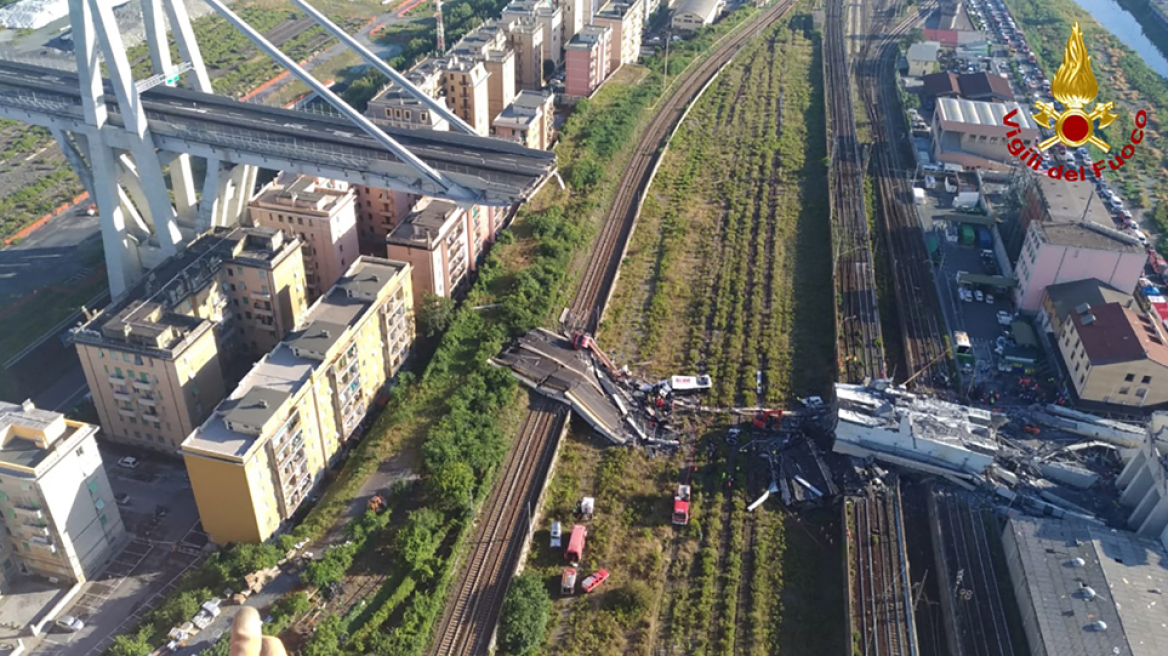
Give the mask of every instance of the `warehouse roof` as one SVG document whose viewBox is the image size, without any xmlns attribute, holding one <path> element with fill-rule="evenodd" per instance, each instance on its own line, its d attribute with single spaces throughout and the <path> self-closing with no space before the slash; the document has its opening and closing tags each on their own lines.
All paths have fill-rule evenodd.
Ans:
<svg viewBox="0 0 1168 656">
<path fill-rule="evenodd" d="M 675 15 L 683 13 L 693 13 L 699 15 L 708 20 L 714 12 L 716 12 L 721 3 L 721 0 L 682 0 L 677 6 L 674 11 Z"/>
<path fill-rule="evenodd" d="M 1034 223 L 1042 233 L 1046 242 L 1057 245 L 1113 252 L 1144 253 L 1144 250 L 1135 239 L 1108 227 L 1090 221 L 1061 223 L 1057 222 Z"/>
<path fill-rule="evenodd" d="M 1124 307 L 1117 302 L 1099 306 L 1078 308 L 1071 315 L 1088 360 L 1095 366 L 1114 363 L 1138 361 L 1147 359 L 1168 367 L 1168 345 L 1152 321 L 1142 314 Z"/>
<path fill-rule="evenodd" d="M 1011 568 L 1016 588 L 1028 592 L 1018 600 L 1033 607 L 1022 609 L 1023 616 L 1034 614 L 1045 653 L 1063 656 L 1151 656 L 1163 652 L 1156 647 L 1168 638 L 1168 607 L 1163 602 L 1163 590 L 1168 589 L 1168 556 L 1157 542 L 1139 538 L 1134 534 L 1083 523 L 1045 518 L 1041 519 L 1017 516 L 1008 520 L 1005 532 L 1017 546 L 1018 566 Z M 1103 622 L 1106 629 L 1095 623 Z"/>
<path fill-rule="evenodd" d="M 917 43 L 910 46 L 905 57 L 909 61 L 936 61 L 940 48 L 940 43 L 931 41 L 929 42 Z"/>
<path fill-rule="evenodd" d="M 1022 129 L 1037 130 L 1028 110 L 1015 102 L 1000 103 L 948 98 L 937 99 L 936 108 L 941 120 L 950 122 L 1006 128 L 1003 118 L 1013 110 L 1018 110 L 1012 118 Z"/>
</svg>

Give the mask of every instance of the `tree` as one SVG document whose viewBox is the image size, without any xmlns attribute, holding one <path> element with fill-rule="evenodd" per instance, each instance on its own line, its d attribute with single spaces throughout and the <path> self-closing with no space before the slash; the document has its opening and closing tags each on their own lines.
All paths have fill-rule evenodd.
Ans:
<svg viewBox="0 0 1168 656">
<path fill-rule="evenodd" d="M 429 339 L 444 332 L 450 325 L 454 317 L 455 303 L 453 299 L 436 295 L 428 292 L 423 292 L 421 300 L 417 304 L 417 331 Z"/>
<path fill-rule="evenodd" d="M 549 59 L 543 61 L 543 76 L 545 79 L 549 78 L 554 74 L 556 69 L 556 65 L 554 61 Z"/>
<path fill-rule="evenodd" d="M 423 508 L 409 514 L 403 526 L 396 536 L 394 550 L 403 563 L 414 571 L 426 576 L 432 575 L 430 564 L 444 536 L 442 529 L 443 518 L 440 512 L 432 508 Z"/>
<path fill-rule="evenodd" d="M 513 580 L 504 600 L 500 618 L 499 635 L 499 644 L 503 653 L 515 655 L 523 654 L 538 647 L 543 638 L 552 604 L 543 580 L 534 572 L 526 572 Z"/>
<path fill-rule="evenodd" d="M 119 635 L 115 639 L 107 651 L 107 656 L 145 656 L 153 651 L 149 641 L 151 631 L 146 627 L 141 627 L 136 633 Z"/>
<path fill-rule="evenodd" d="M 335 656 L 341 653 L 340 642 L 342 631 L 340 616 L 331 615 L 318 624 L 315 631 L 305 644 L 301 653 L 305 656 Z"/>
<path fill-rule="evenodd" d="M 199 612 L 203 600 L 211 598 L 211 591 L 204 589 L 188 590 L 170 598 L 161 606 L 155 616 L 154 623 L 155 631 L 161 633 L 168 631 L 172 627 L 178 625 L 192 618 Z"/>
<path fill-rule="evenodd" d="M 427 481 L 427 486 L 431 495 L 437 504 L 446 509 L 451 509 L 467 505 L 474 489 L 475 483 L 474 472 L 468 464 L 462 461 L 443 463 L 432 473 Z"/>
</svg>

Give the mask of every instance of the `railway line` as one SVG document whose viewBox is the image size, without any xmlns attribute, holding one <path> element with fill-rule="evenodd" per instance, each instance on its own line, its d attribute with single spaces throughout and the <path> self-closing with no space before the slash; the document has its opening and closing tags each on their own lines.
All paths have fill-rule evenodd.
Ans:
<svg viewBox="0 0 1168 656">
<path fill-rule="evenodd" d="M 853 651 L 869 656 L 914 656 L 918 653 L 909 592 L 910 583 L 900 510 L 899 486 L 870 491 L 864 496 L 852 500 L 851 516 L 849 530 L 849 567 L 851 578 Z"/>
<path fill-rule="evenodd" d="M 900 38 L 920 23 L 932 8 L 927 3 L 894 26 L 868 40 L 863 50 L 857 71 L 859 84 L 870 124 L 875 128 L 871 158 L 886 246 L 890 255 L 890 267 L 904 346 L 906 371 L 904 377 L 925 385 L 944 384 L 950 370 L 943 336 L 944 330 L 939 319 L 939 304 L 928 254 L 912 200 L 911 182 L 901 173 L 905 170 L 903 144 L 908 133 L 900 106 L 893 69 Z M 889 18 L 896 13 L 898 2 L 888 10 Z M 887 28 L 887 20 L 878 23 Z"/>
<path fill-rule="evenodd" d="M 482 513 L 472 531 L 472 541 L 466 553 L 466 565 L 453 587 L 453 594 L 448 598 L 432 653 L 436 656 L 485 653 L 498 618 L 499 610 L 513 570 L 529 532 L 523 522 L 528 522 L 542 490 L 542 484 L 555 450 L 556 441 L 568 419 L 565 406 L 541 398 L 537 398 L 508 454 Z"/>
<path fill-rule="evenodd" d="M 639 210 L 641 197 L 648 188 L 663 146 L 690 105 L 716 73 L 753 39 L 785 14 L 794 5 L 794 0 L 780 0 L 745 28 L 726 37 L 708 57 L 696 66 L 663 102 L 643 134 L 624 171 L 587 268 L 569 308 L 568 323 L 570 328 L 592 332 L 598 327 L 605 307 L 615 285 L 620 265 Z"/>
<path fill-rule="evenodd" d="M 827 97 L 830 204 L 835 267 L 834 288 L 837 307 L 837 351 L 840 381 L 859 382 L 866 378 L 882 378 L 886 371 L 868 220 L 865 207 L 863 154 L 857 136 L 845 27 L 844 0 L 828 0 L 825 19 L 824 62 L 825 93 Z"/>
<path fill-rule="evenodd" d="M 526 417 L 518 437 L 499 472 L 498 479 L 472 531 L 473 536 L 448 597 L 431 645 L 431 656 L 469 656 L 487 653 L 509 581 L 529 532 L 520 525 L 537 502 L 567 416 L 563 407 L 540 399 Z M 726 37 L 707 58 L 688 73 L 665 101 L 646 129 L 626 167 L 585 272 L 569 308 L 568 327 L 595 332 L 615 283 L 618 271 L 638 210 L 640 197 L 648 187 L 661 147 L 689 106 L 715 74 L 752 39 L 784 15 L 795 0 L 780 0 L 739 31 Z"/>
</svg>

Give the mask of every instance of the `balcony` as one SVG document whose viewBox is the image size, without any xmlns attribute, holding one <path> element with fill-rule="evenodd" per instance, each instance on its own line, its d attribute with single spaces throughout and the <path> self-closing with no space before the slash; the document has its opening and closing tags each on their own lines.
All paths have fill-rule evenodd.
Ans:
<svg viewBox="0 0 1168 656">
<path fill-rule="evenodd" d="M 137 410 L 133 408 L 118 407 L 119 414 L 125 417 L 137 417 Z"/>
<path fill-rule="evenodd" d="M 113 393 L 113 397 L 117 400 L 123 402 L 128 402 L 132 400 L 132 396 L 127 392 L 123 392 L 115 390 Z"/>
<path fill-rule="evenodd" d="M 114 385 L 123 385 L 127 382 L 123 375 L 121 376 L 114 374 L 109 374 L 108 377 L 109 382 Z"/>
<path fill-rule="evenodd" d="M 28 534 L 34 536 L 47 537 L 51 534 L 50 529 L 47 525 L 30 523 L 25 523 L 24 527 Z"/>
<path fill-rule="evenodd" d="M 42 510 L 38 508 L 30 508 L 18 505 L 13 507 L 13 511 L 27 521 L 30 520 L 44 520 L 44 514 Z"/>
<path fill-rule="evenodd" d="M 134 388 L 138 390 L 153 390 L 155 384 L 149 380 L 145 381 L 139 379 L 135 379 L 133 383 Z"/>
<path fill-rule="evenodd" d="M 33 548 L 43 550 L 56 555 L 57 550 L 56 546 L 51 539 L 44 537 L 37 536 L 30 538 L 29 543 Z"/>
<path fill-rule="evenodd" d="M 153 408 L 156 406 L 158 400 L 154 398 L 148 397 L 140 397 L 137 399 L 139 404 Z"/>
</svg>

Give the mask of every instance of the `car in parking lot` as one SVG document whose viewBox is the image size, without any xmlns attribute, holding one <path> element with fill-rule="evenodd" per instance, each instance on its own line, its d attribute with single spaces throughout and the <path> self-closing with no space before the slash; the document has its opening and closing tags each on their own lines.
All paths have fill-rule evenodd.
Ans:
<svg viewBox="0 0 1168 656">
<path fill-rule="evenodd" d="M 609 577 L 609 573 L 606 569 L 601 569 L 585 578 L 581 585 L 584 592 L 588 593 L 592 591 L 597 587 L 605 582 Z"/>
<path fill-rule="evenodd" d="M 965 288 L 959 288 L 958 291 L 960 299 L 964 302 L 972 302 L 974 299 L 973 293 L 969 289 Z"/>
<path fill-rule="evenodd" d="M 138 467 L 140 463 L 139 459 L 133 456 L 124 456 L 117 461 L 117 464 L 123 468 L 134 469 Z"/>
<path fill-rule="evenodd" d="M 75 632 L 81 630 L 85 625 L 83 621 L 71 615 L 65 615 L 58 618 L 54 623 L 57 628 L 69 632 Z"/>
<path fill-rule="evenodd" d="M 1013 321 L 1013 315 L 1009 312 L 1005 310 L 999 310 L 996 315 L 998 324 L 1006 326 L 1011 325 Z"/>
<path fill-rule="evenodd" d="M 984 295 L 982 291 L 980 290 L 975 290 L 974 292 L 974 296 L 977 302 L 984 302 Z"/>
<path fill-rule="evenodd" d="M 130 504 L 131 498 L 129 494 L 125 493 L 121 493 L 116 495 L 115 496 L 115 502 L 120 506 L 126 506 Z"/>
</svg>

